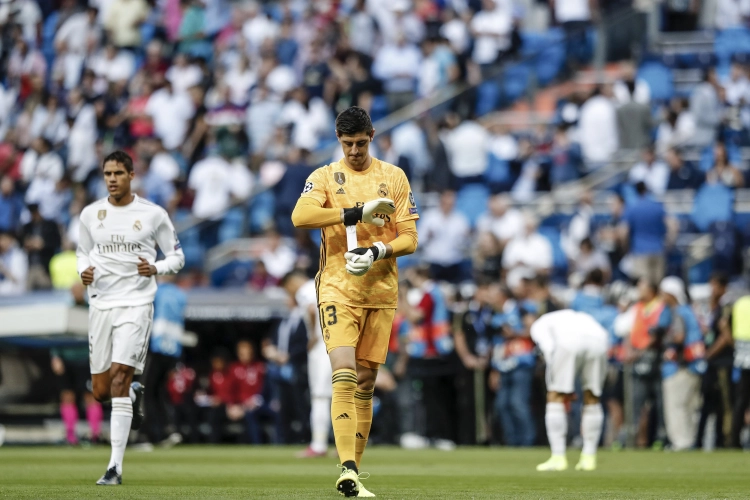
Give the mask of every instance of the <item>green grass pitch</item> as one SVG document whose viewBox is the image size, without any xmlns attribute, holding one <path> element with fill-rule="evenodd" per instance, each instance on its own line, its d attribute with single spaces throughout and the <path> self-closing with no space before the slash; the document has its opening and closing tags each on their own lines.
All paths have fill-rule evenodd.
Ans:
<svg viewBox="0 0 750 500">
<path fill-rule="evenodd" d="M 750 498 L 750 455 L 739 452 L 689 453 L 638 452 L 600 453 L 598 471 L 591 473 L 574 472 L 578 451 L 570 450 L 568 454 L 571 469 L 562 473 L 536 473 L 533 467 L 548 457 L 547 449 L 461 448 L 453 452 L 428 451 L 408 451 L 386 447 L 374 447 L 366 452 L 363 468 L 373 476 L 364 483 L 381 499 L 590 499 Z M 19 499 L 148 499 L 269 499 L 274 498 L 307 499 L 342 498 L 333 490 L 337 472 L 335 459 L 294 459 L 296 448 L 227 446 L 223 447 L 185 446 L 148 453 L 128 451 L 125 458 L 124 485 L 116 487 L 98 487 L 93 484 L 104 471 L 110 453 L 107 446 L 85 449 L 38 447 L 0 447 L 0 498 Z"/>
</svg>

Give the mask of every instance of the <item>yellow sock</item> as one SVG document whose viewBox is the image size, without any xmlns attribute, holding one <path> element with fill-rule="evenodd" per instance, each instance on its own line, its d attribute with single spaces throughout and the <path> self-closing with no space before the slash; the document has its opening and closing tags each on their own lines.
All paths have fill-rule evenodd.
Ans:
<svg viewBox="0 0 750 500">
<path fill-rule="evenodd" d="M 332 378 L 331 418 L 337 451 L 342 465 L 355 461 L 355 435 L 357 431 L 357 411 L 355 407 L 355 393 L 357 386 L 357 376 L 355 370 L 347 369 L 341 369 L 334 372 Z"/>
<path fill-rule="evenodd" d="M 354 397 L 354 403 L 356 408 L 357 418 L 356 446 L 355 449 L 357 466 L 359 467 L 363 453 L 367 444 L 372 422 L 373 414 L 373 390 L 368 391 L 356 390 Z"/>
</svg>

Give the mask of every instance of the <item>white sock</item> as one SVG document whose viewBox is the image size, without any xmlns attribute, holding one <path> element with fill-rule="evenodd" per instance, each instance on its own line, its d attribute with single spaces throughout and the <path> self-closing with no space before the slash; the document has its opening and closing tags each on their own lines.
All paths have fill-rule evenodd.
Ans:
<svg viewBox="0 0 750 500">
<path fill-rule="evenodd" d="M 135 403 L 136 398 L 136 394 L 131 386 L 129 389 L 129 397 L 132 403 Z"/>
<path fill-rule="evenodd" d="M 583 444 L 582 453 L 588 455 L 593 455 L 596 453 L 601 435 L 604 419 L 604 414 L 600 404 L 584 405 L 582 410 L 581 425 L 581 433 L 583 440 Z"/>
<path fill-rule="evenodd" d="M 110 461 L 107 469 L 116 466 L 117 473 L 122 475 L 122 464 L 133 417 L 132 400 L 128 397 L 118 397 L 111 400 L 112 407 L 111 416 L 111 426 L 110 435 L 112 452 Z"/>
<path fill-rule="evenodd" d="M 546 405 L 545 420 L 547 434 L 551 450 L 553 456 L 558 455 L 565 455 L 566 451 L 567 425 L 567 415 L 564 403 L 552 403 L 548 402 Z"/>
<path fill-rule="evenodd" d="M 317 453 L 323 453 L 327 451 L 328 447 L 328 440 L 331 423 L 331 416 L 330 409 L 331 401 L 327 398 L 312 398 L 311 403 L 311 427 L 312 441 L 309 447 Z"/>
</svg>

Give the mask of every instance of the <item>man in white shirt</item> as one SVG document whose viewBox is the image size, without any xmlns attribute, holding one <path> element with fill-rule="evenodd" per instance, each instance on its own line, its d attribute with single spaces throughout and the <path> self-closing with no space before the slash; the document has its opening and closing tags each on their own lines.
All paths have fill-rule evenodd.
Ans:
<svg viewBox="0 0 750 500">
<path fill-rule="evenodd" d="M 480 181 L 488 166 L 488 150 L 490 143 L 490 135 L 486 128 L 474 120 L 465 120 L 449 131 L 442 137 L 448 158 L 450 168 L 453 174 L 464 182 L 475 180 Z"/>
<path fill-rule="evenodd" d="M 466 217 L 455 209 L 456 196 L 454 192 L 449 190 L 443 192 L 440 197 L 440 206 L 429 210 L 421 217 L 418 227 L 424 259 L 430 266 L 431 277 L 436 280 L 441 280 L 456 283 L 461 281 L 464 277 L 462 266 L 470 235 L 470 226 Z"/>
<path fill-rule="evenodd" d="M 272 228 L 265 232 L 265 236 L 267 240 L 267 246 L 260 256 L 260 259 L 263 263 L 269 275 L 278 280 L 280 280 L 293 269 L 296 259 L 296 255 L 294 251 L 282 238 L 282 237 L 276 229 Z"/>
<path fill-rule="evenodd" d="M 488 212 L 480 216 L 477 222 L 477 230 L 481 233 L 487 232 L 492 234 L 498 241 L 501 250 L 504 249 L 509 241 L 524 234 L 525 221 L 521 212 L 513 207 L 510 197 L 506 194 L 498 194 L 489 199 L 488 206 Z"/>
<path fill-rule="evenodd" d="M 584 158 L 589 171 L 604 165 L 609 160 L 618 148 L 618 135 L 616 110 L 611 97 L 611 90 L 609 85 L 603 85 L 581 106 L 579 118 L 579 140 Z"/>
<path fill-rule="evenodd" d="M 415 98 L 416 82 L 422 60 L 422 53 L 414 44 L 408 43 L 404 35 L 400 34 L 396 39 L 396 43 L 385 45 L 378 50 L 373 63 L 372 72 L 373 76 L 383 81 L 386 94 L 389 104 L 389 110 L 394 111 L 413 102 Z"/>
<path fill-rule="evenodd" d="M 166 79 L 172 84 L 173 91 L 178 94 L 187 92 L 192 87 L 200 84 L 203 78 L 203 74 L 200 68 L 194 64 L 190 64 L 185 53 L 178 53 L 175 58 L 175 64 L 168 69 L 165 75 Z"/>
<path fill-rule="evenodd" d="M 643 152 L 642 156 L 643 160 L 632 167 L 628 176 L 629 182 L 635 185 L 639 182 L 644 182 L 650 192 L 658 196 L 663 195 L 666 191 L 670 175 L 670 170 L 667 164 L 663 161 L 656 158 L 654 147 L 648 147 Z"/>
<path fill-rule="evenodd" d="M 245 7 L 246 20 L 242 27 L 242 33 L 247 41 L 249 52 L 254 55 L 258 53 L 264 42 L 268 39 L 274 40 L 278 37 L 280 29 L 278 24 L 267 16 L 262 10 L 259 4 L 254 1 L 250 1 Z"/>
<path fill-rule="evenodd" d="M 141 35 L 140 26 L 147 18 L 150 12 L 150 8 L 148 4 L 145 0 L 113 0 L 108 8 L 107 17 L 105 21 L 105 28 L 110 32 L 111 40 L 117 47 L 135 49 L 141 46 Z"/>
<path fill-rule="evenodd" d="M 153 303 L 157 288 L 155 274 L 176 274 L 184 265 L 184 255 L 174 227 L 165 210 L 133 194 L 130 187 L 134 176 L 132 159 L 123 151 L 116 151 L 105 157 L 102 168 L 109 196 L 87 206 L 81 213 L 77 268 L 84 285 L 88 287 L 89 305 L 89 353 L 94 397 L 99 401 L 111 400 L 111 458 L 104 475 L 97 481 L 97 485 L 118 485 L 122 483 L 122 464 L 129 432 L 140 428 L 143 420 L 143 385 L 132 382 L 133 375 L 143 373 L 153 318 Z M 165 257 L 157 262 L 157 245 Z"/>
<path fill-rule="evenodd" d="M 576 377 L 580 377 L 584 393 L 581 420 L 581 434 L 584 442 L 580 460 L 575 470 L 592 471 L 596 469 L 596 453 L 603 425 L 604 417 L 600 399 L 607 369 L 608 334 L 590 314 L 567 309 L 546 314 L 534 322 L 530 329 L 530 336 L 543 354 L 547 367 L 547 403 L 545 413 L 545 423 L 552 454 L 549 460 L 537 466 L 537 471 L 562 471 L 568 468 L 566 455 L 567 423 L 566 403 L 571 401 L 574 394 Z"/>
<path fill-rule="evenodd" d="M 154 92 L 149 99 L 144 112 L 152 117 L 154 126 L 154 134 L 161 138 L 167 150 L 174 150 L 182 146 L 187 132 L 188 122 L 195 113 L 194 105 L 188 94 L 174 92 L 171 83 L 167 81 L 166 85 L 161 89 Z"/>
<path fill-rule="evenodd" d="M 517 267 L 526 267 L 535 270 L 537 274 L 548 274 L 553 264 L 553 249 L 548 239 L 537 232 L 538 221 L 533 214 L 524 214 L 525 226 L 523 234 L 514 238 L 507 244 L 503 253 L 502 262 L 503 269 L 507 271 L 511 270 Z"/>
<path fill-rule="evenodd" d="M 62 160 L 56 152 L 52 149 L 52 145 L 48 139 L 40 137 L 34 140 L 32 147 L 25 152 L 22 158 L 20 166 L 22 178 L 28 185 L 25 197 L 25 202 L 38 204 L 42 202 L 44 198 L 49 196 L 54 192 L 56 183 L 62 179 L 64 172 L 64 166 Z"/>
<path fill-rule="evenodd" d="M 470 29 L 475 38 L 472 60 L 481 66 L 490 66 L 497 62 L 499 55 L 510 47 L 510 36 L 512 29 L 512 3 L 505 0 L 482 0 L 482 10 L 473 17 L 470 25 Z"/>
</svg>

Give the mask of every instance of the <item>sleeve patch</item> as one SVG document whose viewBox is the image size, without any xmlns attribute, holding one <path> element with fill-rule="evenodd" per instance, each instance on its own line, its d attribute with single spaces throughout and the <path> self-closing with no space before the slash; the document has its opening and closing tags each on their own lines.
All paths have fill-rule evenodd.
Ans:
<svg viewBox="0 0 750 500">
<path fill-rule="evenodd" d="M 410 191 L 409 194 L 409 202 L 412 207 L 416 207 L 415 199 L 414 198 L 413 192 Z M 410 213 L 416 213 L 416 209 L 414 209 L 415 211 Z"/>
<path fill-rule="evenodd" d="M 409 212 L 411 215 L 418 214 L 418 209 L 416 208 L 409 208 Z"/>
<path fill-rule="evenodd" d="M 312 182 L 311 181 L 307 181 L 303 189 L 302 194 L 308 193 L 309 192 L 313 190 L 314 186 Z"/>
</svg>

